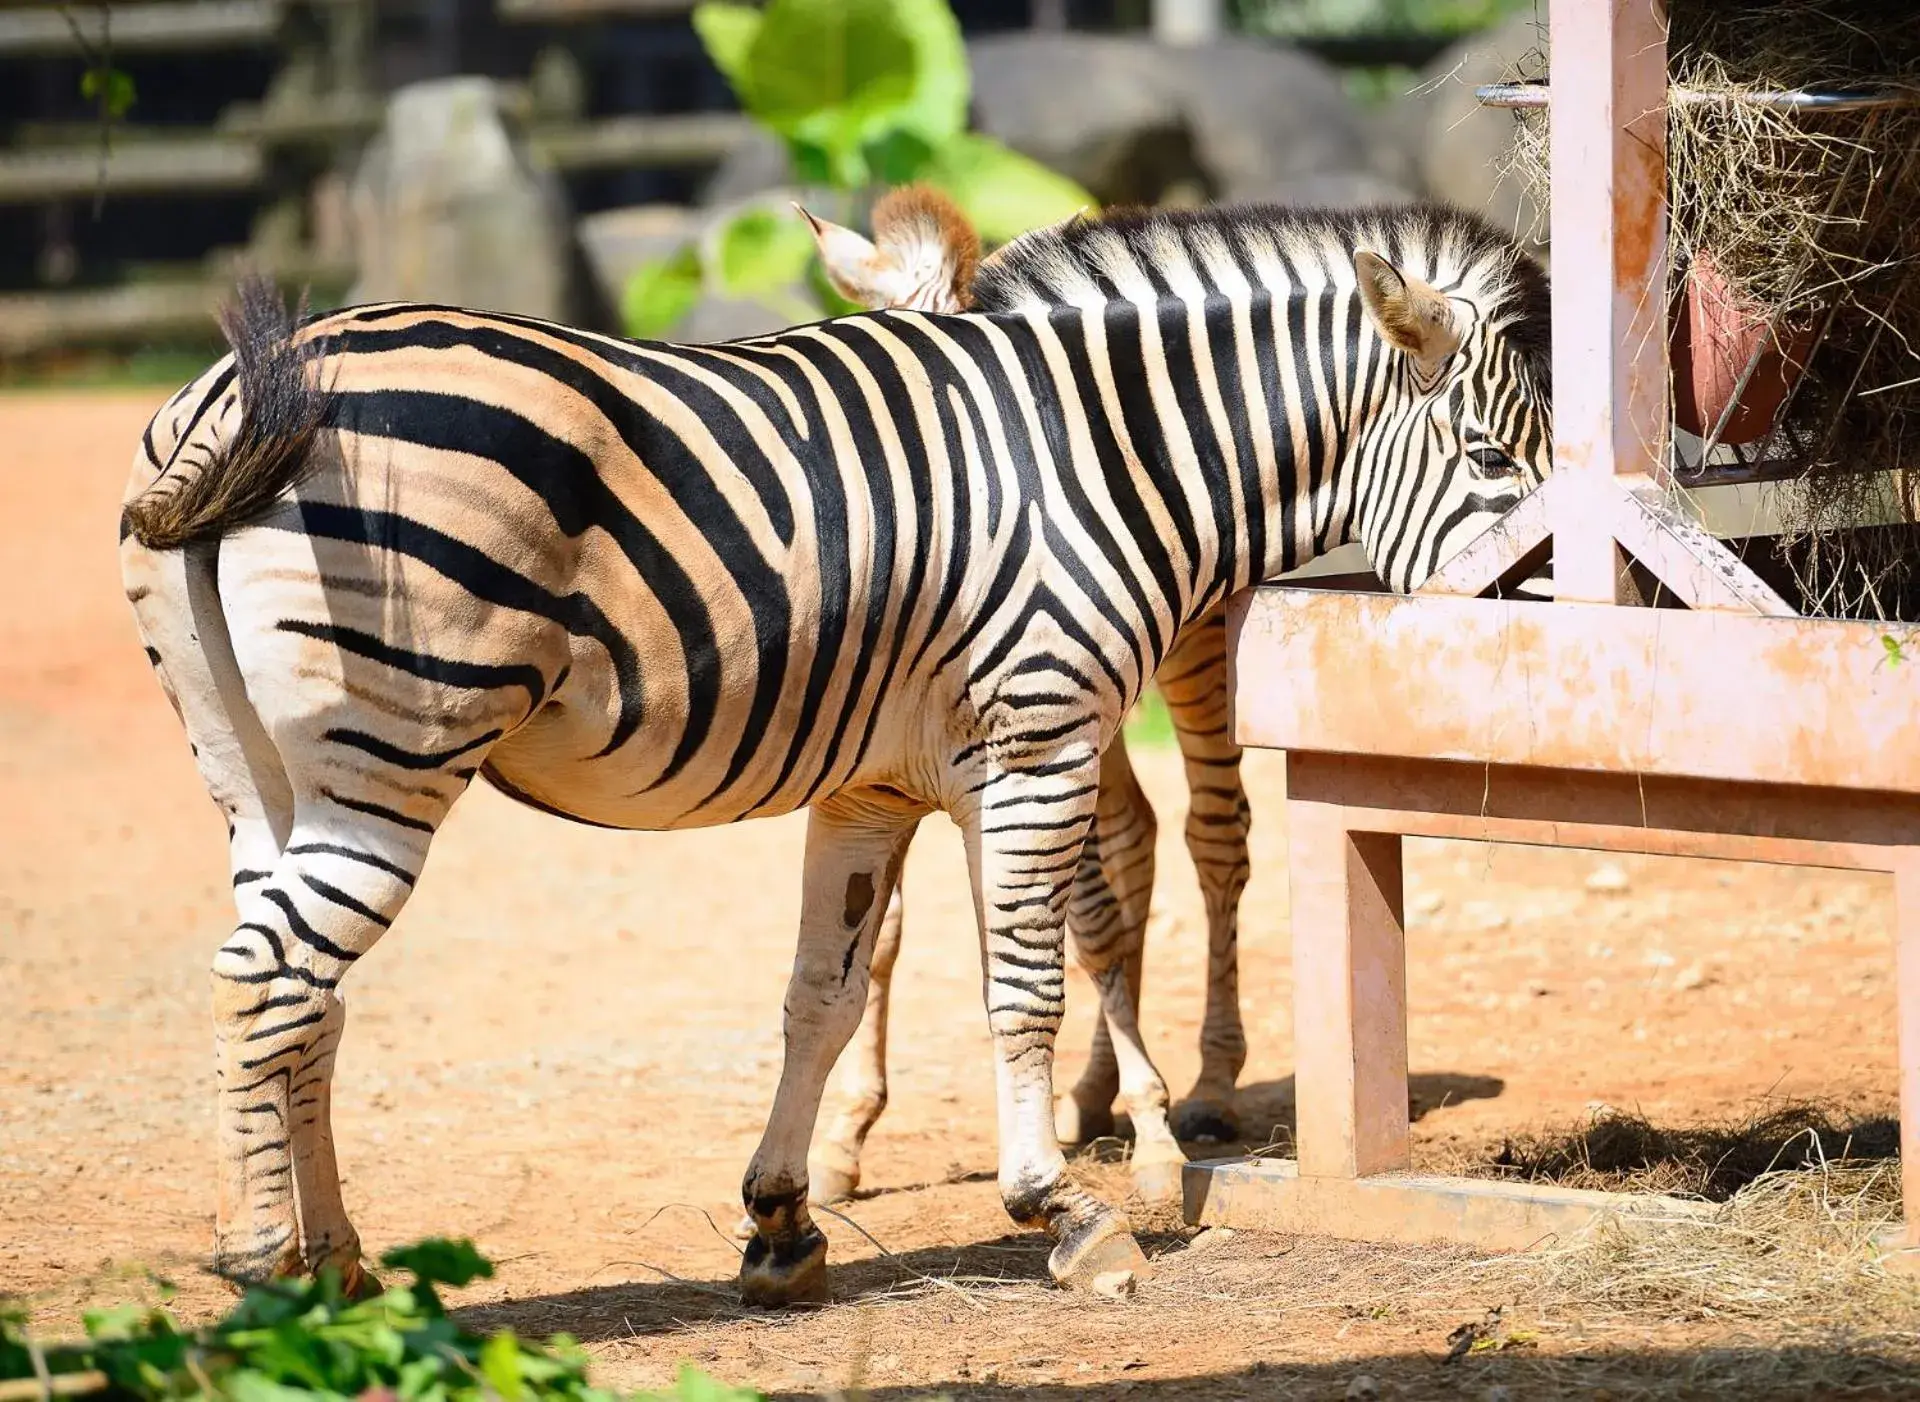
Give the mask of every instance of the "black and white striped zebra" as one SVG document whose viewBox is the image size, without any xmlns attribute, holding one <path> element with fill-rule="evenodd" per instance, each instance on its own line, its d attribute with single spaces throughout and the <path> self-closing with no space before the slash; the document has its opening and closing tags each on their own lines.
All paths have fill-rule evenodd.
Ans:
<svg viewBox="0 0 1920 1402">
<path fill-rule="evenodd" d="M 742 1292 L 762 1303 L 819 1297 L 826 1248 L 806 1209 L 808 1143 L 828 1071 L 859 1018 L 876 930 L 917 819 L 940 807 L 963 829 L 975 883 L 998 1090 L 1001 1194 L 1014 1220 L 1048 1231 L 1058 1280 L 1141 1263 L 1123 1214 L 1067 1182 L 1053 1124 L 1051 1064 L 1063 993 L 1063 929 L 1105 749 L 1132 701 L 1186 628 L 1234 591 L 1358 539 L 1389 584 L 1407 590 L 1540 480 L 1548 457 L 1545 283 L 1522 254 L 1475 219 L 1426 209 L 1345 217 L 1268 210 L 1117 217 L 1044 231 L 1005 249 L 975 286 L 986 313 L 875 312 L 717 348 L 632 344 L 525 319 L 410 304 L 355 308 L 295 327 L 270 294 L 246 292 L 228 328 L 236 350 L 163 407 L 140 445 L 123 515 L 122 573 L 151 656 L 229 824 L 239 924 L 214 958 L 221 1181 L 216 1263 L 245 1279 L 335 1265 L 357 1282 L 359 1243 L 342 1207 L 328 1119 L 328 1081 L 345 1014 L 337 986 L 404 905 L 438 823 L 476 773 L 539 809 L 629 829 L 707 825 L 810 808 L 798 949 L 785 1006 L 786 1053 L 775 1103 L 743 1188 L 759 1230 L 742 1260 Z"/>
</svg>

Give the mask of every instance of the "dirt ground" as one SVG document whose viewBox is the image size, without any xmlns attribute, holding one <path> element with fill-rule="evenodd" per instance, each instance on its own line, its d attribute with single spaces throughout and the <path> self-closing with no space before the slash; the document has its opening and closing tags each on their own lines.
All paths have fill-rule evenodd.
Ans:
<svg viewBox="0 0 1920 1402">
<path fill-rule="evenodd" d="M 1624 1334 L 1561 1319 L 1529 1355 L 1439 1363 L 1448 1329 L 1481 1307 L 1464 1256 L 1250 1236 L 1193 1250 L 1170 1214 L 1135 1213 L 1163 1271 L 1127 1304 L 1076 1298 L 1043 1287 L 1044 1246 L 1003 1217 L 994 1187 L 992 1080 L 962 855 L 952 829 L 932 819 L 914 848 L 894 1025 L 893 1104 L 869 1148 L 866 1196 L 826 1228 L 840 1304 L 773 1319 L 734 1307 L 735 1246 L 723 1236 L 777 1076 L 781 996 L 797 907 L 800 818 L 673 835 L 616 834 L 549 820 L 478 786 L 455 812 L 399 926 L 354 975 L 335 1106 L 347 1198 L 371 1252 L 429 1233 L 472 1234 L 500 1265 L 496 1279 L 462 1294 L 477 1321 L 583 1338 L 607 1385 L 663 1384 L 682 1358 L 761 1389 L 1058 1393 L 1063 1396 L 1340 1396 L 1364 1372 L 1391 1394 L 1546 1395 L 1541 1350 L 1619 1359 L 1620 1398 L 1658 1374 L 1711 1386 L 1723 1349 L 1769 1344 L 1766 1330 L 1654 1321 Z M 0 395 L 0 1071 L 0 1292 L 27 1296 L 47 1328 L 69 1330 L 83 1305 L 128 1297 L 137 1263 L 177 1278 L 186 1316 L 217 1312 L 227 1296 L 196 1268 L 210 1241 L 214 1189 L 206 962 L 231 920 L 221 828 L 135 639 L 113 561 L 117 496 L 144 418 L 161 394 Z M 1864 877 L 1648 859 L 1619 861 L 1625 889 L 1592 890 L 1598 855 L 1423 843 L 1409 851 L 1409 952 L 1418 1154 L 1429 1163 L 1491 1158 L 1507 1134 L 1580 1119 L 1596 1101 L 1679 1122 L 1724 1114 L 1769 1093 L 1887 1112 L 1895 1094 L 1889 890 Z M 1249 1134 L 1264 1138 L 1292 1113 L 1282 760 L 1250 756 L 1256 872 L 1243 906 L 1242 989 L 1251 1049 L 1240 1099 Z M 1199 898 L 1179 837 L 1185 797 L 1173 753 L 1159 749 L 1135 757 L 1163 824 L 1144 1008 L 1152 1049 L 1177 1093 L 1193 1077 L 1205 958 Z M 1060 1062 L 1063 1085 L 1081 1064 L 1092 998 L 1076 975 Z"/>
</svg>

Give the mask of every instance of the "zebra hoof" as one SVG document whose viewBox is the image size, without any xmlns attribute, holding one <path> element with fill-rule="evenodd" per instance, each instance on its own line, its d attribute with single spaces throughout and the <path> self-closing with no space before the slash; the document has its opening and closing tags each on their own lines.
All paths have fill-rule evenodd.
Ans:
<svg viewBox="0 0 1920 1402">
<path fill-rule="evenodd" d="M 349 1301 L 359 1302 L 375 1298 L 385 1293 L 385 1288 L 379 1278 L 356 1262 L 342 1270 L 342 1292 Z"/>
<path fill-rule="evenodd" d="M 1150 1203 L 1162 1203 L 1176 1200 L 1181 1196 L 1184 1159 L 1156 1159 L 1143 1161 L 1136 1158 L 1129 1167 L 1135 1193 L 1143 1200 Z"/>
<path fill-rule="evenodd" d="M 1071 1290 L 1106 1294 L 1131 1292 L 1132 1285 L 1152 1275 L 1147 1260 L 1132 1236 L 1125 1216 L 1110 1212 L 1089 1221 L 1063 1238 L 1049 1255 L 1048 1270 L 1058 1285 Z M 1111 1289 L 1122 1275 L 1129 1280 L 1118 1292 Z"/>
<path fill-rule="evenodd" d="M 1056 1103 L 1056 1136 L 1059 1143 L 1066 1147 L 1078 1147 L 1115 1133 L 1115 1119 L 1110 1106 L 1089 1109 L 1070 1095 L 1059 1097 Z"/>
<path fill-rule="evenodd" d="M 810 1226 L 795 1238 L 775 1243 L 757 1234 L 748 1244 L 742 1260 L 739 1281 L 742 1302 L 750 1307 L 771 1308 L 827 1303 L 829 1296 L 826 1272 L 827 1240 L 817 1229 Z"/>
<path fill-rule="evenodd" d="M 860 1181 L 857 1168 L 850 1171 L 824 1164 L 809 1164 L 808 1203 L 816 1205 L 832 1205 L 851 1198 Z"/>
<path fill-rule="evenodd" d="M 1240 1121 L 1231 1104 L 1210 1100 L 1186 1100 L 1175 1106 L 1171 1116 L 1171 1128 L 1176 1138 L 1183 1142 L 1234 1142 L 1240 1138 Z"/>
</svg>

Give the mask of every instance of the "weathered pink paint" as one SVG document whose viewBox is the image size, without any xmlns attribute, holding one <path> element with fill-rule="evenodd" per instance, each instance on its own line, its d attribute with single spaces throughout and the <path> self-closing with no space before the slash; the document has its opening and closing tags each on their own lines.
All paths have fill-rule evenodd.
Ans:
<svg viewBox="0 0 1920 1402">
<path fill-rule="evenodd" d="M 1904 1221 L 1904 1236 L 1894 1242 L 1900 1268 L 1920 1273 L 1920 848 L 1909 848 L 1896 873 L 1896 900 L 1898 1057 L 1900 1090 L 1899 1105 Z"/>
<path fill-rule="evenodd" d="M 1355 1178 L 1409 1166 L 1404 928 L 1401 841 L 1397 835 L 1348 832 L 1337 809 L 1289 801 L 1288 819 L 1295 995 L 1296 1134 L 1302 1175 Z"/>
<path fill-rule="evenodd" d="M 1552 201 L 1549 217 L 1556 265 L 1552 288 L 1556 476 L 1570 477 L 1554 497 L 1555 590 L 1560 599 L 1613 603 L 1623 598 L 1614 539 L 1597 524 L 1616 474 L 1655 475 L 1663 470 L 1668 425 L 1664 271 L 1666 23 L 1660 0 L 1556 0 L 1550 11 L 1551 51 L 1563 59 L 1554 66 L 1550 96 Z"/>
<path fill-rule="evenodd" d="M 1237 651 L 1232 683 L 1235 736 L 1241 745 L 1586 770 L 1920 793 L 1920 667 L 1889 664 L 1878 625 L 1733 613 L 1302 591 L 1271 586 L 1248 592 L 1230 606 Z"/>
</svg>

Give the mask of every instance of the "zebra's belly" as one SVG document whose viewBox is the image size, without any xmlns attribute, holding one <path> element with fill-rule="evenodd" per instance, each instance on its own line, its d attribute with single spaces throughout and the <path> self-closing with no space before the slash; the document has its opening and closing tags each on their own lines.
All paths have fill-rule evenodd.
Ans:
<svg viewBox="0 0 1920 1402">
<path fill-rule="evenodd" d="M 608 738 L 606 726 L 559 710 L 545 712 L 492 748 L 481 771 L 492 786 L 521 803 L 572 821 L 613 828 L 656 831 L 720 825 L 753 817 L 777 816 L 803 806 L 807 797 L 777 784 L 784 750 L 773 736 L 750 748 L 750 760 L 736 769 L 734 745 L 698 750 L 676 765 L 675 758 L 684 727 L 678 718 L 646 722 L 612 753 L 602 753 Z"/>
</svg>

